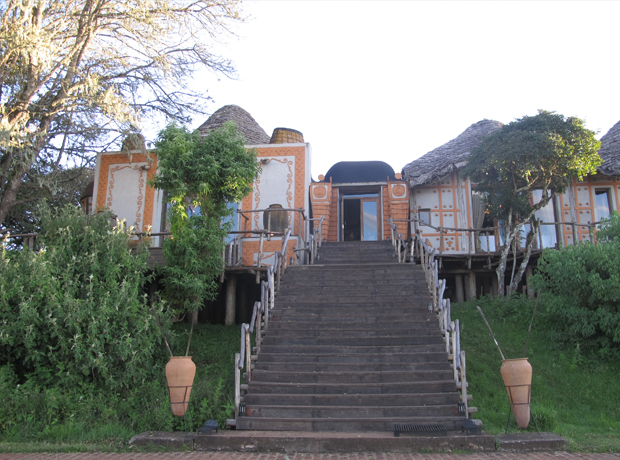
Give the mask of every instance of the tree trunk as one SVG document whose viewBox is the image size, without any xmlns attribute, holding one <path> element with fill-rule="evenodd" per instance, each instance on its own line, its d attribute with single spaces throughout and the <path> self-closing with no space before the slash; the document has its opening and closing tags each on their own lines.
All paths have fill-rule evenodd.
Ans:
<svg viewBox="0 0 620 460">
<path fill-rule="evenodd" d="M 510 229 L 506 236 L 506 240 L 504 245 L 500 254 L 500 258 L 498 267 L 496 271 L 497 275 L 498 285 L 498 297 L 505 297 L 505 275 L 507 263 L 507 258 L 511 248 L 511 246 L 515 236 L 519 231 L 522 224 L 517 224 L 514 228 Z M 508 224 L 509 229 L 512 225 L 512 220 L 510 217 Z"/>
<path fill-rule="evenodd" d="M 530 220 L 530 231 L 527 236 L 526 243 L 526 250 L 524 254 L 524 257 L 517 273 L 514 277 L 511 283 L 511 291 L 515 293 L 520 282 L 527 267 L 531 253 L 533 244 L 535 240 L 535 236 L 538 228 L 539 222 L 535 219 Z"/>
<path fill-rule="evenodd" d="M 3 223 L 9 211 L 15 204 L 17 200 L 17 195 L 21 187 L 22 181 L 27 171 L 20 168 L 10 180 L 8 181 L 0 202 L 0 224 Z"/>
</svg>

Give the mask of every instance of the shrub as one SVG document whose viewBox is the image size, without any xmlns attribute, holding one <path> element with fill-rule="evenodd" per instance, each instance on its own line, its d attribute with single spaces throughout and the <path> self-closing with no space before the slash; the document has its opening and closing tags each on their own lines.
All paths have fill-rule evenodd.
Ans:
<svg viewBox="0 0 620 460">
<path fill-rule="evenodd" d="M 538 272 L 534 279 L 535 285 L 543 290 L 542 299 L 550 314 L 551 336 L 556 343 L 564 344 L 571 343 L 587 353 L 593 352 L 605 358 L 620 357 L 620 239 L 614 239 L 597 246 L 590 243 L 579 244 L 559 250 L 545 250 L 538 264 Z"/>
<path fill-rule="evenodd" d="M 609 219 L 602 219 L 601 222 L 600 227 L 597 232 L 597 237 L 599 242 L 603 243 L 608 242 L 615 240 L 620 240 L 620 215 L 615 211 L 613 211 Z"/>
<path fill-rule="evenodd" d="M 53 212 L 43 210 L 38 244 L 43 248 L 36 252 L 28 250 L 3 251 L 0 263 L 0 366 L 8 366 L 15 375 L 17 383 L 29 382 L 44 388 L 61 387 L 95 387 L 125 394 L 131 386 L 153 378 L 156 356 L 164 351 L 160 343 L 160 334 L 144 290 L 148 278 L 145 252 L 139 250 L 135 256 L 130 251 L 127 234 L 119 227 L 111 228 L 109 214 L 85 215 L 72 206 Z M 160 315 L 164 328 L 168 323 L 166 315 L 160 308 Z"/>
</svg>

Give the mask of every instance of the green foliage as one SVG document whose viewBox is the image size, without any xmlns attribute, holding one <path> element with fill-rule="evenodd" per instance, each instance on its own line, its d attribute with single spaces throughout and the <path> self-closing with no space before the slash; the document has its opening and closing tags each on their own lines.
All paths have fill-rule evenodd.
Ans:
<svg viewBox="0 0 620 460">
<path fill-rule="evenodd" d="M 22 183 L 18 197 L 18 203 L 11 207 L 2 225 L 9 229 L 12 234 L 27 233 L 35 233 L 39 231 L 38 223 L 39 219 L 38 210 L 41 205 L 51 208 L 60 208 L 67 205 L 80 206 L 79 200 L 86 187 L 94 179 L 94 168 L 63 168 L 60 164 L 55 172 L 50 169 L 44 172 L 40 166 L 31 170 Z M 21 246 L 22 242 L 21 238 L 13 240 L 14 244 Z"/>
<path fill-rule="evenodd" d="M 500 297 L 504 295 L 505 275 L 509 251 L 524 224 L 530 221 L 530 230 L 526 238 L 526 252 L 518 271 L 513 271 L 510 283 L 512 290 L 516 290 L 526 268 L 534 241 L 537 222 L 534 218 L 536 211 L 547 205 L 553 197 L 565 191 L 572 178 L 594 173 L 602 161 L 598 153 L 600 142 L 594 137 L 595 133 L 585 128 L 583 120 L 573 117 L 566 118 L 562 115 L 540 110 L 537 115 L 532 117 L 526 116 L 507 125 L 482 139 L 480 145 L 472 151 L 467 164 L 461 173 L 476 184 L 476 190 L 484 195 L 488 214 L 503 221 L 506 228 L 506 237 L 501 252 L 497 273 Z M 534 190 L 541 190 L 541 198 L 536 204 L 531 201 Z"/>
<path fill-rule="evenodd" d="M 620 240 L 615 238 L 603 244 L 595 245 L 588 243 L 565 247 L 561 250 L 545 250 L 538 264 L 538 271 L 533 280 L 536 286 L 543 290 L 542 299 L 553 319 L 550 324 L 551 328 L 551 337 L 556 343 L 576 345 L 583 353 L 595 353 L 604 358 L 620 358 Z M 616 216 L 613 224 L 607 228 L 607 236 L 618 232 L 618 221 Z"/>
<path fill-rule="evenodd" d="M 587 357 L 575 346 L 567 344 L 558 349 L 549 338 L 549 328 L 554 318 L 539 304 L 526 354 L 533 368 L 532 393 L 532 412 L 541 431 L 552 431 L 568 439 L 570 450 L 609 452 L 620 452 L 620 381 L 617 377 L 620 370 L 616 362 L 602 361 L 595 356 Z M 486 298 L 452 305 L 452 319 L 460 319 L 462 348 L 466 352 L 467 364 L 468 393 L 474 396 L 470 405 L 479 409 L 474 416 L 484 422 L 484 430 L 492 434 L 505 433 L 508 418 L 509 406 L 508 397 L 500 374 L 501 358 L 483 321 L 476 309 L 476 304 L 481 306 L 506 357 L 511 358 L 521 357 L 525 340 L 535 301 L 522 296 L 513 296 L 503 299 Z M 511 432 L 520 431 L 512 419 Z M 535 425 L 531 422 L 528 431 L 535 432 Z"/>
<path fill-rule="evenodd" d="M 29 381 L 33 388 L 52 388 L 60 386 L 79 388 L 105 388 L 109 391 L 126 392 L 132 385 L 151 379 L 155 370 L 153 364 L 160 351 L 160 334 L 143 290 L 147 277 L 146 254 L 139 251 L 136 256 L 131 254 L 127 235 L 121 227 L 111 228 L 109 214 L 85 215 L 73 207 L 66 207 L 57 211 L 42 210 L 41 229 L 38 242 L 44 249 L 37 252 L 27 250 L 3 252 L 0 266 L 0 366 L 7 366 L 15 373 L 18 383 Z M 160 310 L 162 324 L 167 325 L 166 314 Z"/>
<path fill-rule="evenodd" d="M 83 450 L 94 444 L 98 450 L 123 450 L 131 436 L 148 430 L 175 431 L 195 431 L 209 419 L 213 418 L 217 420 L 221 428 L 225 428 L 225 420 L 231 416 L 234 403 L 234 374 L 233 356 L 239 345 L 239 328 L 198 324 L 195 331 L 193 360 L 197 365 L 197 372 L 185 421 L 172 415 L 164 372 L 167 357 L 162 355 L 155 363 L 156 371 L 150 380 L 140 382 L 123 394 L 86 385 L 79 389 L 61 385 L 44 388 L 31 379 L 20 383 L 10 366 L 0 366 L 0 403 L 4 409 L 0 413 L 0 441 L 22 443 L 30 441 L 50 443 L 48 450 L 57 450 L 61 444 L 68 444 L 67 450 Z M 180 347 L 187 341 L 189 325 L 177 323 L 173 328 L 175 333 L 171 337 L 171 346 Z"/>
<path fill-rule="evenodd" d="M 602 219 L 600 224 L 600 228 L 597 230 L 596 237 L 600 243 L 610 242 L 615 240 L 620 241 L 620 215 L 615 211 L 613 211 L 609 219 Z"/>
<path fill-rule="evenodd" d="M 532 212 L 544 206 L 553 195 L 563 192 L 573 178 L 596 172 L 596 167 L 603 163 L 597 152 L 601 143 L 594 137 L 596 133 L 585 128 L 584 122 L 578 118 L 565 116 L 552 112 L 540 111 L 536 116 L 526 116 L 511 123 L 484 138 L 478 147 L 472 150 L 467 166 L 462 170 L 462 174 L 477 184 L 477 190 L 485 193 L 488 209 L 492 216 L 505 220 L 518 215 L 526 222 Z M 530 193 L 537 189 L 543 190 L 543 200 L 537 205 L 530 204 Z"/>
<path fill-rule="evenodd" d="M 259 168 L 255 153 L 247 151 L 244 146 L 244 139 L 233 123 L 226 123 L 223 127 L 210 133 L 206 138 L 198 132 L 192 133 L 173 124 L 162 131 L 157 142 L 158 166 L 158 175 L 153 181 L 154 186 L 167 192 L 167 199 L 172 237 L 164 242 L 164 252 L 167 265 L 163 269 L 167 297 L 173 302 L 182 302 L 185 310 L 194 312 L 205 299 L 214 299 L 217 287 L 215 280 L 220 274 L 224 266 L 222 255 L 224 244 L 223 240 L 230 230 L 230 224 L 221 224 L 224 218 L 233 212 L 226 205 L 231 202 L 237 202 L 251 192 L 253 182 L 257 176 Z"/>
</svg>

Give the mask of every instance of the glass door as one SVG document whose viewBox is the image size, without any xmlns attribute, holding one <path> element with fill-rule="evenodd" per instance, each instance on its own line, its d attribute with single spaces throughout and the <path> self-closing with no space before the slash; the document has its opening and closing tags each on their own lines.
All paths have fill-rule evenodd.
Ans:
<svg viewBox="0 0 620 460">
<path fill-rule="evenodd" d="M 380 237 L 381 220 L 380 215 L 381 211 L 379 193 L 363 193 L 365 194 L 343 195 L 341 203 L 341 218 L 342 228 L 341 241 L 377 241 Z"/>
<path fill-rule="evenodd" d="M 379 229 L 378 225 L 380 221 L 379 213 L 378 198 L 365 198 L 361 199 L 362 207 L 362 233 L 361 237 L 362 241 L 378 241 Z"/>
</svg>

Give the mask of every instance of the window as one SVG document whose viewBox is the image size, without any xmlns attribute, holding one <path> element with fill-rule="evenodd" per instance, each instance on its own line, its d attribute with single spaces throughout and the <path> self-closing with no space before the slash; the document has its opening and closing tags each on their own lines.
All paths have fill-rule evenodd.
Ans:
<svg viewBox="0 0 620 460">
<path fill-rule="evenodd" d="M 431 221 L 431 210 L 429 209 L 418 209 L 418 218 L 420 221 L 419 225 L 425 224 L 430 225 Z"/>
<path fill-rule="evenodd" d="M 610 190 L 606 188 L 607 189 L 595 189 L 595 202 L 594 217 L 596 222 L 599 222 L 603 219 L 607 219 L 610 217 L 612 209 L 611 203 Z"/>
</svg>

